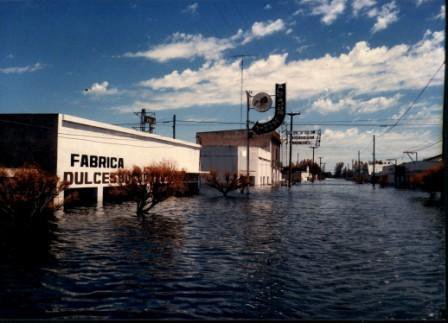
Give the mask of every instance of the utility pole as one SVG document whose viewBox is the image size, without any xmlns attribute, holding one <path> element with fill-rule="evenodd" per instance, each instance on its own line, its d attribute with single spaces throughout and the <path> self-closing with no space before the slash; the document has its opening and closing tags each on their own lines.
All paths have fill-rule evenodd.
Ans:
<svg viewBox="0 0 448 323">
<path fill-rule="evenodd" d="M 240 67 L 241 67 L 240 84 L 240 123 L 242 126 L 243 122 L 242 120 L 243 118 L 243 83 L 244 77 L 243 79 L 244 63 L 244 58 L 247 57 L 254 57 L 253 55 L 245 54 L 238 54 L 240 55 L 235 55 L 231 57 L 236 57 L 241 58 L 241 62 Z"/>
<path fill-rule="evenodd" d="M 358 151 L 358 165 L 357 170 L 359 178 L 361 176 L 361 172 L 360 157 L 360 151 Z"/>
<path fill-rule="evenodd" d="M 312 148 L 312 165 L 314 165 L 314 161 L 315 157 L 314 159 L 314 153 L 315 147 L 314 146 L 310 148 Z"/>
<path fill-rule="evenodd" d="M 448 51 L 446 41 L 445 43 L 445 51 L 444 84 L 443 114 L 442 139 L 442 160 L 444 164 L 443 171 L 443 187 L 441 197 L 445 215 L 445 306 L 443 318 L 447 320 L 448 316 L 448 249 L 448 225 L 447 221 L 448 217 L 448 164 L 447 166 L 448 158 L 448 83 L 448 72 L 447 65 L 446 61 L 448 57 Z M 445 39 L 447 39 L 448 35 L 448 24 L 445 18 Z M 445 17 L 447 17 L 448 13 L 448 6 L 445 0 Z"/>
<path fill-rule="evenodd" d="M 292 159 L 292 144 L 293 124 L 293 117 L 296 115 L 300 115 L 300 112 L 291 112 L 286 114 L 290 116 L 290 124 L 289 143 L 289 165 L 288 182 L 288 186 L 289 190 L 291 188 L 292 176 L 292 167 L 291 163 Z"/>
<path fill-rule="evenodd" d="M 375 188 L 375 135 L 373 135 L 373 148 L 372 155 L 373 161 L 372 178 L 372 183 L 374 190 Z"/>
<path fill-rule="evenodd" d="M 299 153 L 297 153 L 297 164 L 299 164 Z"/>
<path fill-rule="evenodd" d="M 319 171 L 320 169 L 319 173 L 320 171 L 319 177 L 319 181 L 322 177 L 322 158 L 321 156 L 317 158 L 319 158 Z"/>
<path fill-rule="evenodd" d="M 177 138 L 176 137 L 176 116 L 174 113 L 173 118 L 173 127 L 172 125 L 173 131 L 173 139 Z"/>
<path fill-rule="evenodd" d="M 246 92 L 247 100 L 247 115 L 246 126 L 247 144 L 246 151 L 247 157 L 246 155 L 246 160 L 247 174 L 246 172 L 247 177 L 248 185 L 247 184 L 246 194 L 249 194 L 250 180 L 250 155 L 249 157 L 250 151 L 250 128 L 249 130 L 250 124 L 249 118 L 250 104 L 250 94 L 247 90 Z"/>
</svg>

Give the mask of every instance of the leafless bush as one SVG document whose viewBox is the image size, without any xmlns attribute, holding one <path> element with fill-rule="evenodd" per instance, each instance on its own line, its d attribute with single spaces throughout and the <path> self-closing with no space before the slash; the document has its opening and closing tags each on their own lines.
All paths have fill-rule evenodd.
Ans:
<svg viewBox="0 0 448 323">
<path fill-rule="evenodd" d="M 184 180 L 186 172 L 177 170 L 174 166 L 168 163 L 160 163 L 142 168 L 135 166 L 130 170 L 120 170 L 112 176 L 129 197 L 137 203 L 137 215 L 142 216 L 149 213 L 152 208 L 159 203 L 178 193 L 183 192 L 185 188 Z"/>
<path fill-rule="evenodd" d="M 57 196 L 67 187 L 66 183 L 60 182 L 57 176 L 48 173 L 37 167 L 30 168 L 19 168 L 12 170 L 8 170 L 4 168 L 0 168 L 0 214 L 1 220 L 26 228 L 31 228 L 39 222 L 46 222 L 52 215 L 52 211 L 62 206 L 62 204 L 56 205 L 54 201 Z"/>
<path fill-rule="evenodd" d="M 209 175 L 207 176 L 206 180 L 206 184 L 222 193 L 224 197 L 227 197 L 228 193 L 239 189 L 242 194 L 244 190 L 248 185 L 249 183 L 246 176 L 242 175 L 235 174 L 231 174 L 227 172 L 221 178 L 215 171 L 211 171 Z"/>
</svg>

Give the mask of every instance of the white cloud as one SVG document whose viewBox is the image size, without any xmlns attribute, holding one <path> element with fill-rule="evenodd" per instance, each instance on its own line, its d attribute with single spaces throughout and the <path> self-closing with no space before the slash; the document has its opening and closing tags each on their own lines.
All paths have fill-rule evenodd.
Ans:
<svg viewBox="0 0 448 323">
<path fill-rule="evenodd" d="M 293 31 L 293 29 L 292 28 L 288 28 L 285 33 L 286 34 L 288 35 L 292 33 Z"/>
<path fill-rule="evenodd" d="M 370 130 L 361 130 L 357 127 L 341 130 L 335 130 L 328 127 L 323 131 L 321 141 L 321 146 L 318 153 L 326 157 L 324 159 L 327 164 L 327 169 L 332 171 L 335 164 L 340 161 L 351 164 L 351 159 L 357 159 L 357 152 L 361 147 L 365 147 L 361 151 L 361 161 L 371 160 L 372 135 L 376 134 Z M 383 160 L 390 158 L 404 157 L 403 152 L 412 147 L 419 147 L 427 145 L 428 142 L 434 142 L 436 139 L 429 129 L 417 128 L 408 129 L 410 128 L 400 129 L 396 128 L 384 136 L 376 136 L 376 159 Z M 426 151 L 422 152 L 422 157 L 428 157 L 440 153 L 440 145 Z M 383 128 L 379 128 L 376 132 L 377 135 L 383 132 Z M 300 153 L 304 159 L 309 152 Z"/>
<path fill-rule="evenodd" d="M 379 11 L 374 9 L 369 12 L 369 17 L 376 17 L 376 21 L 371 31 L 374 33 L 385 29 L 392 23 L 398 21 L 398 16 L 399 10 L 396 5 L 394 0 L 390 3 L 383 5 Z"/>
<path fill-rule="evenodd" d="M 416 0 L 416 5 L 417 7 L 426 2 L 432 1 L 430 0 Z"/>
<path fill-rule="evenodd" d="M 12 67 L 0 68 L 0 73 L 9 74 L 20 74 L 34 72 L 40 70 L 44 68 L 44 65 L 38 62 L 33 65 L 31 65 L 20 67 Z"/>
<path fill-rule="evenodd" d="M 359 14 L 360 11 L 364 10 L 376 5 L 376 0 L 354 0 L 352 4 L 352 6 L 353 12 L 355 16 Z"/>
<path fill-rule="evenodd" d="M 245 89 L 272 92 L 274 83 L 288 82 L 288 101 L 313 99 L 327 89 L 335 96 L 350 92 L 352 97 L 367 96 L 388 98 L 384 93 L 406 90 L 421 89 L 444 60 L 443 32 L 433 32 L 427 31 L 422 40 L 413 45 L 402 44 L 391 47 L 371 47 L 364 41 L 356 43 L 350 50 L 338 56 L 325 55 L 319 58 L 288 61 L 288 54 L 272 54 L 266 58 L 255 60 L 245 70 Z M 197 69 L 175 70 L 163 77 L 151 78 L 140 83 L 145 90 L 140 91 L 146 94 L 136 99 L 135 104 L 125 108 L 118 108 L 122 111 L 131 111 L 140 105 L 151 110 L 186 108 L 194 106 L 217 105 L 238 105 L 240 101 L 239 83 L 240 77 L 239 59 L 229 63 L 223 59 L 212 63 L 208 63 Z M 431 86 L 443 84 L 442 72 L 432 82 Z M 372 103 L 386 103 L 381 101 Z"/>
<path fill-rule="evenodd" d="M 256 22 L 252 25 L 251 30 L 245 32 L 240 29 L 237 33 L 232 36 L 227 38 L 205 37 L 200 34 L 193 35 L 182 33 L 176 33 L 172 35 L 167 43 L 157 45 L 146 51 L 132 52 L 125 53 L 123 56 L 133 58 L 139 57 L 164 62 L 175 59 L 191 59 L 200 57 L 208 61 L 212 61 L 221 59 L 224 51 L 234 48 L 239 45 L 249 43 L 255 39 L 259 39 L 284 30 L 286 25 L 282 19 L 278 19 L 274 21 Z"/>
<path fill-rule="evenodd" d="M 197 11 L 199 6 L 197 2 L 196 2 L 194 3 L 193 3 L 187 6 L 183 11 L 185 13 L 191 14 L 193 15 L 197 14 Z"/>
<path fill-rule="evenodd" d="M 321 20 L 323 24 L 329 25 L 333 23 L 337 18 L 337 17 L 343 13 L 346 7 L 347 0 L 302 0 L 301 3 L 303 4 L 307 4 L 311 6 L 311 14 L 314 15 L 322 16 Z"/>
<path fill-rule="evenodd" d="M 265 10 L 269 10 L 273 7 L 269 4 L 266 4 L 264 7 Z"/>
<path fill-rule="evenodd" d="M 155 60 L 161 62 L 165 62 L 169 60 L 182 58 L 185 59 L 189 59 L 197 57 L 202 57 L 208 60 L 213 60 L 218 59 L 222 56 L 222 52 L 235 47 L 235 43 L 234 39 L 240 37 L 241 32 L 240 32 L 230 38 L 226 38 L 204 37 L 200 34 L 196 35 L 192 35 L 181 33 L 175 33 L 171 38 L 170 42 L 153 47 L 150 50 L 124 54 L 125 57 L 140 57 Z"/>
<path fill-rule="evenodd" d="M 442 5 L 439 13 L 435 18 L 436 19 L 446 20 L 445 19 L 445 5 Z"/>
<path fill-rule="evenodd" d="M 260 22 L 256 22 L 252 25 L 251 30 L 249 33 L 247 33 L 242 43 L 245 44 L 253 40 L 253 39 L 257 39 L 265 37 L 277 32 L 281 31 L 285 29 L 285 24 L 283 20 L 282 19 L 278 19 L 274 21 Z"/>
<path fill-rule="evenodd" d="M 398 94 L 390 97 L 381 96 L 363 100 L 357 99 L 352 97 L 348 97 L 341 99 L 337 102 L 333 102 L 330 98 L 320 98 L 313 102 L 312 108 L 322 114 L 337 112 L 344 110 L 350 110 L 351 112 L 362 113 L 372 113 L 384 110 L 396 106 L 399 101 L 401 96 Z"/>
<path fill-rule="evenodd" d="M 103 83 L 94 83 L 88 88 L 83 91 L 84 95 L 100 96 L 104 96 L 118 94 L 118 90 L 115 88 L 109 88 L 109 82 L 105 81 L 101 82 Z"/>
</svg>

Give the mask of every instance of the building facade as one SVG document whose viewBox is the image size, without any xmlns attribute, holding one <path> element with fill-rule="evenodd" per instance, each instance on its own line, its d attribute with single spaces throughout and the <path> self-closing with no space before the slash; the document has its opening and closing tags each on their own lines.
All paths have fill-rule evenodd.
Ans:
<svg viewBox="0 0 448 323">
<path fill-rule="evenodd" d="M 222 176 L 225 172 L 247 175 L 247 136 L 245 128 L 240 130 L 231 130 L 204 132 L 196 133 L 197 143 L 201 145 L 200 161 L 201 165 L 201 171 L 215 171 Z M 281 180 L 280 149 L 281 142 L 279 134 L 276 132 L 259 135 L 252 135 L 249 142 L 250 146 L 249 153 L 249 171 L 251 184 L 258 186 L 279 184 Z"/>
<path fill-rule="evenodd" d="M 384 180 L 385 185 L 392 185 L 397 187 L 404 188 L 412 187 L 412 177 L 416 175 L 434 167 L 442 164 L 441 154 L 440 155 L 429 158 L 419 161 L 415 161 L 402 163 L 398 165 L 390 165 L 383 167 L 382 171 L 380 174 Z"/>
<path fill-rule="evenodd" d="M 66 181 L 70 184 L 68 189 L 92 189 L 96 191 L 97 201 L 102 201 L 104 188 L 115 185 L 111 181 L 111 174 L 121 169 L 131 168 L 135 165 L 142 167 L 159 162 L 165 162 L 172 163 L 177 169 L 182 169 L 191 174 L 199 174 L 199 166 L 200 146 L 196 144 L 86 119 L 63 114 L 0 114 L 0 166 L 8 168 L 15 168 L 34 164 Z"/>
</svg>

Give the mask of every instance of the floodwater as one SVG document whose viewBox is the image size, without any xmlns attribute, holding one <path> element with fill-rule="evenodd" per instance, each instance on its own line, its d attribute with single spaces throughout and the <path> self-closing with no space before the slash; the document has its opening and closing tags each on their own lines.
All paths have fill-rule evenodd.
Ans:
<svg viewBox="0 0 448 323">
<path fill-rule="evenodd" d="M 224 199 L 211 190 L 203 188 L 200 196 L 170 199 L 152 209 L 154 214 L 143 220 L 135 216 L 133 203 L 72 208 L 61 213 L 55 237 L 49 244 L 45 253 L 34 253 L 23 260 L 23 254 L 4 255 L 0 263 L 0 318 L 146 318 L 201 319 L 235 318 L 266 319 L 437 319 L 443 306 L 444 266 L 444 219 L 439 209 L 423 207 L 424 192 L 373 188 L 369 185 L 358 185 L 340 180 L 327 180 L 324 184 L 303 184 L 294 186 L 290 192 L 284 187 L 252 190 L 248 199 L 236 192 L 233 198 Z"/>
</svg>

